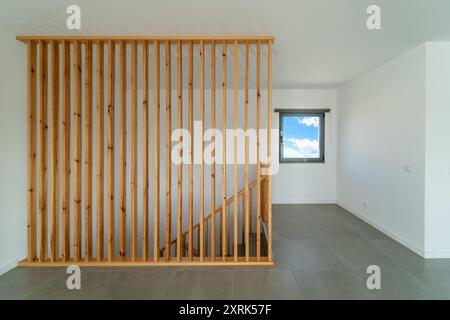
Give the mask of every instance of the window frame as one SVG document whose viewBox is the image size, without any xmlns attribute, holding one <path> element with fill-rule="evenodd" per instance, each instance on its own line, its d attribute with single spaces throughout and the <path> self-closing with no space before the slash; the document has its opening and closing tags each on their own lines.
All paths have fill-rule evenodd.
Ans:
<svg viewBox="0 0 450 320">
<path fill-rule="evenodd" d="M 320 110 L 317 111 L 309 110 L 301 111 L 303 110 L 283 111 L 279 110 L 279 163 L 325 163 L 325 113 L 328 111 Z M 309 116 L 316 117 L 320 117 L 319 124 L 320 128 L 319 133 L 319 158 L 287 158 L 283 157 L 283 121 L 284 117 L 307 117 Z"/>
</svg>

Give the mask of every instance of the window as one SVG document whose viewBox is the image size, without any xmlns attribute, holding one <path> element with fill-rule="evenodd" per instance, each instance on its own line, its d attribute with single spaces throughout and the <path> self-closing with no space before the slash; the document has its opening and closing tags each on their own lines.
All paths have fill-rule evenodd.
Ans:
<svg viewBox="0 0 450 320">
<path fill-rule="evenodd" d="M 285 163 L 293 162 L 320 163 L 324 163 L 324 128 L 325 124 L 324 117 L 324 113 L 330 110 L 289 110 L 287 111 L 280 111 L 280 162 Z"/>
</svg>

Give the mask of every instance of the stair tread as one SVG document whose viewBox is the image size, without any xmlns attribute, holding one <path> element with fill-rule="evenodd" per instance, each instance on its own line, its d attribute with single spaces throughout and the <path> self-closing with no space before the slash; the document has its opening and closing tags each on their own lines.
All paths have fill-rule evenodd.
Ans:
<svg viewBox="0 0 450 320">
<path fill-rule="evenodd" d="M 256 248 L 257 234 L 255 233 L 250 233 L 249 236 L 249 255 L 252 256 L 256 256 Z M 267 245 L 266 238 L 264 233 L 261 233 L 261 256 L 263 256 L 267 255 Z M 245 245 L 245 243 L 238 244 L 238 255 L 241 256 L 245 256 Z"/>
</svg>

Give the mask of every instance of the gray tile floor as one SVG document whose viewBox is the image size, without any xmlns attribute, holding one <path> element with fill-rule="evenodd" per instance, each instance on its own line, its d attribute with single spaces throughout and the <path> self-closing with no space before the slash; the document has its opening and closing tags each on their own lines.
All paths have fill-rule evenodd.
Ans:
<svg viewBox="0 0 450 320">
<path fill-rule="evenodd" d="M 247 267 L 189 268 L 82 268 L 82 289 L 69 291 L 65 284 L 67 275 L 64 268 L 16 268 L 0 277 L 0 299 L 450 299 L 450 260 L 425 260 L 339 207 L 335 205 L 275 205 L 273 209 L 273 247 L 275 267 L 251 268 Z M 366 266 L 375 264 L 381 267 L 381 290 L 370 290 L 366 289 Z"/>
</svg>

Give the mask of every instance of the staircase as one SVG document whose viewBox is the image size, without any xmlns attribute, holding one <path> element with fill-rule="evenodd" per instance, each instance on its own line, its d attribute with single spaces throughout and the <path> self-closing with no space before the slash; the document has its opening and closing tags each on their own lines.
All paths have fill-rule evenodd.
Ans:
<svg viewBox="0 0 450 320">
<path fill-rule="evenodd" d="M 245 209 L 244 202 L 246 198 L 245 187 L 240 190 L 237 195 L 238 200 L 242 201 L 242 205 L 238 213 L 238 219 L 241 221 L 240 226 L 240 235 L 238 236 L 237 253 L 234 253 L 234 236 L 231 222 L 233 218 L 234 195 L 226 199 L 226 209 L 225 222 L 227 225 L 225 237 L 221 232 L 223 220 L 222 214 L 223 206 L 216 209 L 213 215 L 210 213 L 204 217 L 204 227 L 205 233 L 204 250 L 205 256 L 213 260 L 222 257 L 231 257 L 236 256 L 240 258 L 244 257 L 248 261 L 250 257 L 255 257 L 257 262 L 262 257 L 267 257 L 268 252 L 266 228 L 267 230 L 267 203 L 266 205 L 267 180 L 264 175 L 260 177 L 260 215 L 257 214 L 258 206 L 253 203 L 253 194 L 257 195 L 256 191 L 258 183 L 257 178 L 248 184 L 249 210 L 249 214 L 248 253 L 247 251 L 245 229 Z M 193 239 L 192 248 L 194 257 L 199 257 L 200 241 L 200 223 L 198 220 L 193 226 Z M 214 259 L 210 256 L 211 250 L 210 231 L 211 221 L 214 217 L 219 224 L 215 223 L 216 226 L 220 226 L 215 233 L 216 237 L 215 241 L 216 247 Z M 181 242 L 182 251 L 184 256 L 188 255 L 189 243 L 189 230 L 186 230 L 182 233 Z M 161 256 L 171 256 L 176 252 L 178 239 L 176 238 L 170 242 L 170 252 L 168 255 L 166 246 L 160 248 L 160 252 Z M 225 238 L 225 252 L 222 252 L 223 244 Z"/>
<path fill-rule="evenodd" d="M 257 234 L 255 233 L 250 233 L 249 236 L 249 251 L 250 249 L 249 255 L 252 256 L 256 256 Z M 265 233 L 264 232 L 260 234 L 261 242 L 261 252 L 260 252 L 262 256 L 267 256 L 267 238 Z M 238 255 L 241 256 L 245 256 L 245 243 L 243 243 L 238 245 Z"/>
</svg>

